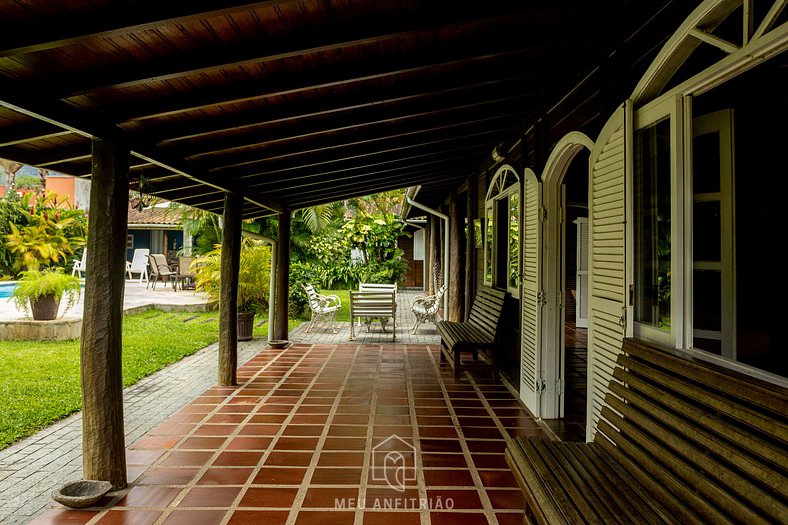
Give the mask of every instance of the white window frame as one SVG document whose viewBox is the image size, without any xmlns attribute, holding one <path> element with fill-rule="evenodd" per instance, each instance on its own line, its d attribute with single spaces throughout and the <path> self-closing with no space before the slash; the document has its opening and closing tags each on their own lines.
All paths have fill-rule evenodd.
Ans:
<svg viewBox="0 0 788 525">
<path fill-rule="evenodd" d="M 685 130 L 683 100 L 679 95 L 657 100 L 634 112 L 633 133 L 650 126 L 659 121 L 668 118 L 670 123 L 671 230 L 671 296 L 670 311 L 671 319 L 669 331 L 636 322 L 633 315 L 627 315 L 627 335 L 662 344 L 680 348 L 684 340 L 684 287 L 685 277 L 682 253 L 685 244 L 684 237 L 684 166 Z M 632 254 L 627 264 L 627 282 L 636 287 L 634 265 L 635 244 L 634 233 L 634 170 L 629 170 L 626 183 L 627 187 L 626 212 L 627 220 L 627 253 Z M 633 310 L 633 298 L 631 293 L 628 309 Z"/>
<path fill-rule="evenodd" d="M 507 164 L 500 167 L 496 172 L 489 186 L 485 200 L 484 284 L 493 286 L 496 278 L 495 272 L 498 262 L 499 252 L 496 248 L 500 246 L 502 240 L 498 238 L 498 226 L 501 219 L 506 219 L 507 231 L 511 222 L 511 207 L 507 202 L 507 214 L 505 218 L 498 216 L 498 206 L 501 200 L 510 200 L 510 196 L 515 193 L 518 195 L 518 223 L 519 247 L 516 254 L 518 271 L 516 285 L 512 288 L 509 281 L 508 270 L 505 278 L 506 284 L 505 288 L 514 297 L 519 298 L 521 281 L 522 261 L 521 253 L 522 249 L 522 211 L 523 205 L 522 201 L 521 180 L 515 169 Z M 507 234 L 506 245 L 506 260 L 508 269 L 511 256 L 509 252 L 509 240 Z M 510 172 L 514 177 L 515 181 L 507 186 L 506 182 Z M 490 216 L 492 219 L 492 240 L 488 236 Z M 489 262 L 487 256 L 488 244 L 492 241 L 491 256 Z"/>
</svg>

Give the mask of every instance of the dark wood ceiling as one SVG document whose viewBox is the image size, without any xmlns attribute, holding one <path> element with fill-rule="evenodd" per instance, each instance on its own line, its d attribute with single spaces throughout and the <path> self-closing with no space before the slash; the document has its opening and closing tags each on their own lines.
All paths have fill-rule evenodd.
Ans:
<svg viewBox="0 0 788 525">
<path fill-rule="evenodd" d="M 454 187 L 490 157 L 493 146 L 508 138 L 535 114 L 568 89 L 622 37 L 620 10 L 630 3 L 621 1 L 302 0 L 237 1 L 201 0 L 11 0 L 0 3 L 3 34 L 0 43 L 0 157 L 79 176 L 90 176 L 90 137 L 121 137 L 131 144 L 133 173 L 150 179 L 154 195 L 220 213 L 225 190 L 241 191 L 246 199 L 245 218 L 413 185 L 426 185 L 433 191 Z"/>
</svg>

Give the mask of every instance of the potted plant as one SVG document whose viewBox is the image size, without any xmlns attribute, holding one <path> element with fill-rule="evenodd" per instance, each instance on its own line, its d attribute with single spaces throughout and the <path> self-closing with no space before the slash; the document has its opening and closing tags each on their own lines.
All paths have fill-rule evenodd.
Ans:
<svg viewBox="0 0 788 525">
<path fill-rule="evenodd" d="M 27 314 L 32 313 L 33 320 L 52 320 L 56 318 L 61 300 L 65 295 L 67 299 L 66 311 L 71 308 L 81 295 L 80 281 L 77 277 L 65 274 L 62 268 L 51 270 L 32 270 L 21 272 L 22 277 L 13 293 L 14 303 Z"/>
<path fill-rule="evenodd" d="M 251 340 L 254 324 L 254 316 L 268 309 L 270 260 L 271 254 L 268 246 L 250 239 L 244 239 L 241 251 L 239 274 L 237 307 L 238 313 L 238 341 Z M 214 300 L 219 300 L 221 266 L 221 246 L 217 245 L 215 249 L 204 256 L 196 259 L 192 264 L 196 288 L 205 292 Z"/>
</svg>

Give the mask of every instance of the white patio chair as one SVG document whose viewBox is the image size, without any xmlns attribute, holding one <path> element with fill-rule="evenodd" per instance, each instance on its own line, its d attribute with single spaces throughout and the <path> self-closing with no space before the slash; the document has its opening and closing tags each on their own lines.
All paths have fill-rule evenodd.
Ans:
<svg viewBox="0 0 788 525">
<path fill-rule="evenodd" d="M 330 321 L 332 332 L 337 333 L 335 318 L 338 310 L 341 306 L 341 299 L 335 295 L 324 295 L 317 293 L 312 285 L 307 284 L 303 286 L 307 295 L 309 304 L 312 314 L 310 324 L 307 328 L 306 333 L 313 328 L 316 322 L 321 321 Z"/>
<path fill-rule="evenodd" d="M 440 308 L 442 298 L 446 290 L 446 286 L 442 285 L 436 294 L 419 296 L 415 297 L 412 302 L 411 307 L 413 314 L 417 319 L 411 333 L 415 334 L 418 328 L 422 323 L 431 322 L 436 325 L 438 319 L 438 312 Z"/>
<path fill-rule="evenodd" d="M 126 272 L 129 280 L 133 279 L 133 274 L 139 274 L 139 283 L 143 283 L 143 279 L 147 283 L 149 282 L 148 261 L 149 249 L 135 249 L 133 255 L 132 261 L 126 261 Z"/>
<path fill-rule="evenodd" d="M 86 273 L 86 257 L 87 249 L 85 248 L 82 253 L 81 260 L 75 260 L 73 266 L 72 272 L 72 276 L 77 275 L 82 278 L 82 273 Z"/>
</svg>

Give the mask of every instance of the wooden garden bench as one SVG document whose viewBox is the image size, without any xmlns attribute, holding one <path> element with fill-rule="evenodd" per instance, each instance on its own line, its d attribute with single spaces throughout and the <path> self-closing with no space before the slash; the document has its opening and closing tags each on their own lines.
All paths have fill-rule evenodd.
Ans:
<svg viewBox="0 0 788 525">
<path fill-rule="evenodd" d="M 355 329 L 353 320 L 357 317 L 367 319 L 367 329 L 369 330 L 372 319 L 377 318 L 381 321 L 381 329 L 385 332 L 386 319 L 392 318 L 392 325 L 393 340 L 396 340 L 396 311 L 397 307 L 396 296 L 396 290 L 389 290 L 349 292 L 350 312 L 350 334 L 349 341 L 355 339 Z"/>
<path fill-rule="evenodd" d="M 449 361 L 453 367 L 455 381 L 459 381 L 463 369 L 480 366 L 486 366 L 492 370 L 493 378 L 497 378 L 497 372 L 493 353 L 498 326 L 501 318 L 506 292 L 483 286 L 479 290 L 475 298 L 467 322 L 461 322 L 439 321 L 436 326 L 441 338 L 441 362 Z M 462 352 L 472 352 L 474 359 L 474 364 L 463 364 L 461 358 Z M 477 362 L 479 350 L 483 353 L 483 362 Z"/>
<path fill-rule="evenodd" d="M 788 523 L 788 433 L 788 389 L 728 371 L 672 350 L 626 339 L 613 376 L 593 443 L 568 443 L 520 436 L 509 442 L 505 456 L 526 496 L 525 523 L 764 523 Z"/>
</svg>

